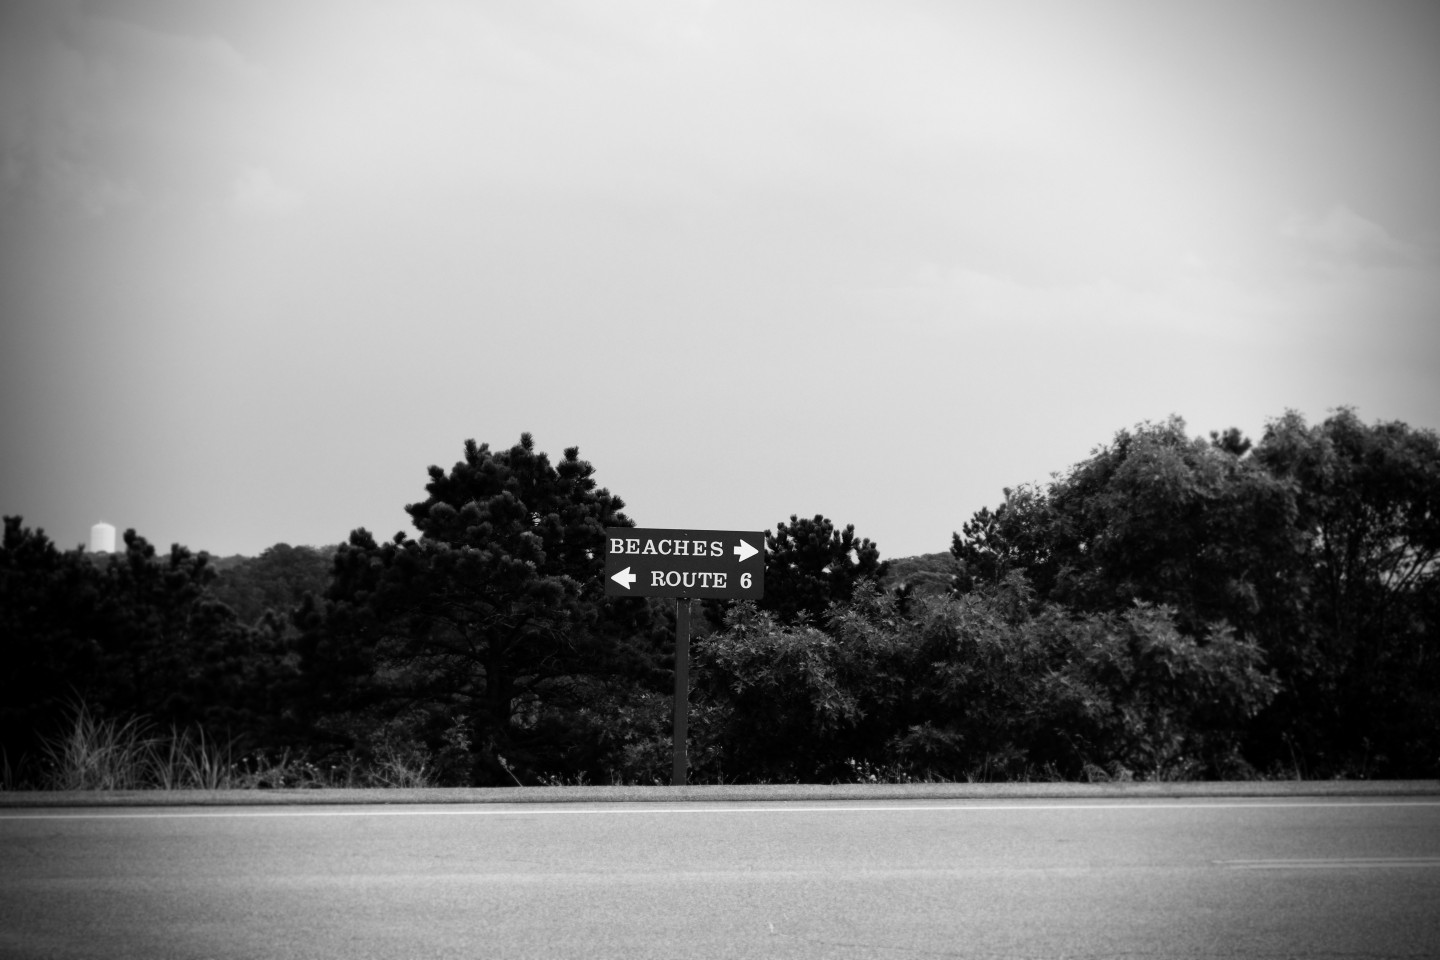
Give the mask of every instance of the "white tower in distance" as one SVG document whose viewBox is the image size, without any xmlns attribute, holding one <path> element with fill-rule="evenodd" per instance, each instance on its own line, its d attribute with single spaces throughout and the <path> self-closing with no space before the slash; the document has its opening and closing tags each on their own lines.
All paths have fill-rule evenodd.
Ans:
<svg viewBox="0 0 1440 960">
<path fill-rule="evenodd" d="M 89 551 L 93 553 L 111 553 L 115 552 L 116 531 L 115 527 L 107 523 L 101 522 L 93 525 L 90 532 Z"/>
</svg>

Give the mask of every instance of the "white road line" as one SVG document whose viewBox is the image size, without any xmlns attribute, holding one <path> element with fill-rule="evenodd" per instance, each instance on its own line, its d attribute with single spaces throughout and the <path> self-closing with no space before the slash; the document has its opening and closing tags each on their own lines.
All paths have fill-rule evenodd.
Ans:
<svg viewBox="0 0 1440 960">
<path fill-rule="evenodd" d="M 1346 858 L 1213 861 L 1216 865 L 1234 869 L 1260 870 L 1273 869 L 1326 869 L 1409 868 L 1413 867 L 1432 868 L 1440 867 L 1440 857 L 1416 857 L 1412 858 Z"/>
<path fill-rule="evenodd" d="M 772 801 L 721 807 L 653 804 L 585 807 L 521 804 L 510 806 L 477 805 L 372 807 L 368 806 L 317 808 L 298 807 L 218 809 L 83 809 L 68 811 L 7 811 L 0 814 L 0 821 L 136 819 L 226 819 L 300 817 L 495 816 L 508 817 L 612 815 L 727 815 L 869 813 L 1084 811 L 1166 811 L 1177 810 L 1386 808 L 1405 807 L 1440 807 L 1440 800 L 1390 800 L 1330 801 L 1319 799 L 1313 801 L 1182 803 L 1165 802 L 1034 804 L 1018 801 L 1013 804 L 969 803 L 910 805 L 902 801 L 887 805 L 857 805 L 794 806 Z"/>
</svg>

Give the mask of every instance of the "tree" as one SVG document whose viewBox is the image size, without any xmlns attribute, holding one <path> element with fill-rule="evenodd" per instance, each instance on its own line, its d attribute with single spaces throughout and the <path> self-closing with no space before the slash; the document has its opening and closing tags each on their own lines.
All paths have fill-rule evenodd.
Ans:
<svg viewBox="0 0 1440 960">
<path fill-rule="evenodd" d="M 42 530 L 25 528 L 21 516 L 6 516 L 0 551 L 0 746 L 12 770 L 39 748 L 39 737 L 96 673 L 101 649 L 87 628 L 88 613 L 96 606 L 100 574 L 96 567 L 76 554 L 59 551 Z"/>
<path fill-rule="evenodd" d="M 697 673 L 711 722 L 703 748 L 711 758 L 710 773 L 732 779 L 821 782 L 878 777 L 903 779 L 998 780 L 1034 777 L 1171 779 L 1244 774 L 1247 768 L 1239 753 L 1246 725 L 1275 693 L 1259 647 L 1222 628 L 1199 643 L 1177 632 L 1170 609 L 1140 603 L 1121 613 L 1074 614 L 1054 604 L 1038 603 L 1024 575 L 1015 570 L 997 584 L 983 583 L 963 597 L 918 597 L 907 614 L 896 596 L 862 583 L 849 603 L 831 606 L 823 629 L 807 624 L 784 624 L 749 605 L 736 605 L 723 630 L 697 644 Z"/>
<path fill-rule="evenodd" d="M 1436 577 L 1440 548 L 1440 439 L 1431 431 L 1414 430 L 1401 423 L 1380 423 L 1368 428 L 1347 408 L 1311 428 L 1294 411 L 1270 423 L 1255 456 L 1274 475 L 1297 484 L 1299 492 L 1297 524 L 1304 532 L 1305 559 L 1315 575 L 1317 589 L 1313 598 L 1324 609 L 1320 619 L 1338 648 L 1367 657 L 1380 651 L 1366 650 L 1365 638 L 1405 629 L 1406 610 L 1423 586 Z"/>
<path fill-rule="evenodd" d="M 327 587 L 336 547 L 318 548 L 277 543 L 254 558 L 242 558 L 221 570 L 209 587 L 213 595 L 235 611 L 242 623 L 257 624 L 271 611 L 287 623 L 291 613 L 298 608 L 306 594 L 321 595 Z"/>
<path fill-rule="evenodd" d="M 277 622 L 248 627 L 207 591 L 214 574 L 207 557 L 175 544 L 164 558 L 134 530 L 124 532 L 125 552 L 101 558 L 77 550 L 61 553 L 41 531 L 26 530 L 19 517 L 8 517 L 0 557 L 0 647 L 5 750 L 12 759 L 34 754 L 40 740 L 78 703 L 104 717 L 141 717 L 162 727 L 206 726 L 214 735 L 254 741 L 268 734 L 279 708 L 288 673 Z"/>
<path fill-rule="evenodd" d="M 1343 409 L 1312 427 L 1293 411 L 1271 422 L 1253 455 L 1273 476 L 1295 488 L 1299 549 L 1290 572 L 1296 587 L 1267 644 L 1289 680 L 1287 695 L 1277 705 L 1278 722 L 1270 738 L 1273 752 L 1285 756 L 1273 742 L 1276 731 L 1320 772 L 1430 776 L 1440 767 L 1440 729 L 1432 722 L 1440 712 L 1440 669 L 1434 599 L 1440 571 L 1440 437 L 1397 422 L 1364 425 L 1352 409 Z"/>
<path fill-rule="evenodd" d="M 715 773 L 734 782 L 817 782 L 834 776 L 853 747 L 848 747 L 862 713 L 851 668 L 864 657 L 857 648 L 842 648 L 826 631 L 804 623 L 782 623 L 773 614 L 746 603 L 732 606 L 724 630 L 700 639 L 695 645 L 697 701 L 723 704 L 714 737 Z"/>
<path fill-rule="evenodd" d="M 999 585 L 1013 572 L 1023 571 L 1028 579 L 1043 595 L 1047 595 L 1054 582 L 1054 565 L 1051 539 L 1055 533 L 1053 511 L 1046 490 L 1028 484 L 1004 489 L 1004 501 L 993 511 L 982 506 L 962 527 L 962 533 L 952 533 L 951 553 L 958 570 L 952 586 L 956 593 L 971 593 L 979 584 Z"/>
<path fill-rule="evenodd" d="M 311 607 L 302 652 L 314 702 L 350 716 L 350 735 L 365 724 L 398 723 L 432 749 L 443 739 L 465 743 L 471 768 L 463 774 L 475 783 L 507 783 L 576 761 L 573 718 L 597 676 L 648 675 L 657 669 L 649 639 L 651 608 L 640 599 L 605 601 L 602 578 L 605 527 L 633 526 L 619 498 L 596 486 L 593 467 L 572 446 L 555 466 L 526 433 L 515 447 L 499 452 L 467 440 L 464 459 L 447 471 L 431 466 L 426 500 L 405 507 L 421 535 L 417 541 L 400 534 L 382 545 L 360 529 L 338 551 L 323 613 Z"/>
<path fill-rule="evenodd" d="M 1235 429 L 1191 439 L 1179 417 L 1126 430 L 1046 487 L 1007 491 L 1003 505 L 977 513 L 951 545 L 962 572 L 956 584 L 962 594 L 1023 570 L 1041 603 L 1058 603 L 1073 614 L 1125 614 L 1136 602 L 1169 610 L 1179 636 L 1202 648 L 1231 635 L 1241 650 L 1256 644 L 1279 684 L 1279 694 L 1250 724 L 1248 751 L 1258 765 L 1322 775 L 1430 776 L 1440 767 L 1440 658 L 1436 658 L 1436 600 L 1440 590 L 1440 442 L 1434 433 L 1391 422 L 1365 426 L 1351 410 L 1342 410 L 1314 427 L 1292 412 L 1268 424 L 1262 442 L 1253 444 Z"/>
<path fill-rule="evenodd" d="M 1122 612 L 1138 601 L 1172 607 L 1181 632 L 1195 636 L 1224 620 L 1243 633 L 1255 629 L 1264 598 L 1283 587 L 1277 580 L 1288 569 L 1295 544 L 1293 492 L 1245 452 L 1249 444 L 1233 430 L 1209 443 L 1186 436 L 1184 420 L 1174 418 L 1118 432 L 1113 440 L 1043 490 L 1029 486 L 1006 492 L 1006 501 L 995 511 L 981 510 L 954 540 L 952 550 L 970 578 L 996 582 L 1011 570 L 1024 569 L 1041 600 L 1055 601 L 1077 611 Z"/>
<path fill-rule="evenodd" d="M 1235 452 L 1244 449 L 1243 442 L 1210 443 L 1186 436 L 1184 420 L 1174 417 L 1162 424 L 1146 424 L 1118 434 L 1114 442 L 1071 471 L 1052 493 L 1052 506 L 1061 521 L 1055 549 L 1060 556 L 1052 598 L 1079 609 L 1121 611 L 1137 600 L 1174 607 L 1180 631 L 1197 636 L 1209 625 L 1225 621 L 1244 634 L 1253 631 L 1265 597 L 1283 585 L 1276 583 L 1295 547 L 1293 494 L 1289 486 L 1266 471 L 1263 465 Z"/>
<path fill-rule="evenodd" d="M 778 523 L 774 534 L 766 533 L 765 594 L 758 607 L 773 613 L 779 621 L 792 623 L 804 619 L 814 622 L 820 619 L 831 604 L 848 602 L 861 579 L 880 579 L 887 571 L 887 564 L 879 560 L 879 548 L 867 538 L 856 538 L 853 523 L 838 531 L 829 519 L 817 514 L 813 519 L 799 519 L 792 514 L 789 524 Z"/>
</svg>

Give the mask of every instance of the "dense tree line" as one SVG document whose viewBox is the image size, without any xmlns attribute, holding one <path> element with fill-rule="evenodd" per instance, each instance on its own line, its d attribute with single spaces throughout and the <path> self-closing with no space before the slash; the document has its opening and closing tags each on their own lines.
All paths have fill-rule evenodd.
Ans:
<svg viewBox="0 0 1440 960">
<path fill-rule="evenodd" d="M 0 747 L 11 774 L 37 758 L 42 737 L 54 735 L 62 716 L 80 703 L 105 716 L 145 715 L 157 725 L 182 729 L 197 727 L 267 739 L 276 738 L 292 709 L 287 697 L 295 672 L 295 659 L 287 648 L 284 613 L 271 611 L 248 625 L 212 593 L 217 574 L 208 557 L 175 545 L 165 556 L 132 530 L 124 533 L 125 552 L 100 556 L 58 550 L 42 531 L 24 528 L 19 517 L 6 517 L 0 555 Z"/>
<path fill-rule="evenodd" d="M 1440 445 L 1434 433 L 1395 423 L 1365 424 L 1345 409 L 1312 426 L 1293 413 L 1272 421 L 1257 444 L 1233 430 L 1192 438 L 1179 418 L 1125 430 L 1049 484 L 1016 487 L 964 524 L 947 555 L 883 563 L 877 544 L 824 517 L 791 517 L 766 535 L 766 597 L 757 604 L 705 604 L 692 646 L 690 747 L 693 777 L 714 782 L 928 779 L 1436 776 L 1440 771 L 1440 570 Z M 70 706 L 209 732 L 250 749 L 297 750 L 317 759 L 411 756 L 438 783 L 664 782 L 668 779 L 675 602 L 604 598 L 604 528 L 634 524 L 573 447 L 554 462 L 527 436 L 505 451 L 470 441 L 449 471 L 431 466 L 423 500 L 406 508 L 418 533 L 380 541 L 363 529 L 334 549 L 276 545 L 257 558 L 217 563 L 177 546 L 166 557 L 128 530 L 125 553 L 106 557 L 60 551 L 40 532 L 6 517 L 0 568 L 0 738 L 11 781 L 22 782 Z"/>
<path fill-rule="evenodd" d="M 1270 423 L 1258 445 L 1232 431 L 1203 440 L 1189 438 L 1180 419 L 1130 429 L 1044 489 L 1029 487 L 1008 491 L 1001 506 L 978 513 L 953 540 L 960 592 L 1022 570 L 1040 599 L 1082 614 L 1120 611 L 1138 601 L 1169 609 L 1181 634 L 1198 639 L 1220 626 L 1263 651 L 1265 667 L 1277 681 L 1276 695 L 1249 728 L 1244 756 L 1266 769 L 1288 764 L 1323 776 L 1433 771 L 1440 765 L 1440 663 L 1436 640 L 1440 545 L 1440 444 L 1434 434 L 1397 423 L 1363 424 L 1352 411 L 1343 410 L 1314 426 L 1292 412 Z"/>
</svg>

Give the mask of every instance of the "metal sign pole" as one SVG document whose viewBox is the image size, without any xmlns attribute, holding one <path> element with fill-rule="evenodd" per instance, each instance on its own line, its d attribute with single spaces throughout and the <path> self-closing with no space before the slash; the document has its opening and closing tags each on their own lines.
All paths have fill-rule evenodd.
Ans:
<svg viewBox="0 0 1440 960">
<path fill-rule="evenodd" d="M 688 675 L 688 649 L 690 626 L 690 598 L 677 598 L 676 617 L 675 679 L 674 714 L 673 765 L 672 785 L 686 786 L 687 774 Z"/>
</svg>

